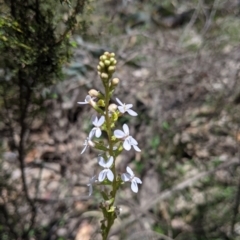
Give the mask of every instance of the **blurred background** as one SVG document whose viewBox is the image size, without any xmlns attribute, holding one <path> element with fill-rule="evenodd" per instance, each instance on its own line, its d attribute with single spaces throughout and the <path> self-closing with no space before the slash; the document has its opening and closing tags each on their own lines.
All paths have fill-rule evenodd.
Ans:
<svg viewBox="0 0 240 240">
<path fill-rule="evenodd" d="M 101 215 L 98 207 L 102 197 L 96 188 L 91 198 L 87 200 L 89 177 L 98 172 L 97 159 L 98 150 L 90 149 L 82 155 L 83 144 L 91 128 L 91 117 L 94 113 L 90 107 L 76 104 L 84 99 L 90 89 L 102 90 L 96 67 L 103 51 L 115 52 L 118 62 L 115 76 L 121 79 L 114 96 L 126 103 L 132 103 L 138 117 L 123 116 L 118 126 L 128 123 L 132 135 L 139 143 L 141 154 L 134 151 L 124 152 L 117 160 L 117 169 L 123 173 L 128 164 L 143 181 L 138 194 L 133 194 L 128 185 L 119 191 L 117 202 L 122 211 L 114 226 L 109 239 L 114 240 L 235 240 L 240 239 L 240 216 L 239 212 L 240 194 L 240 20 L 240 2 L 236 0 L 118 0 L 86 1 L 82 0 L 40 1 L 0 0 L 0 228 L 0 240 L 24 239 L 37 240 L 96 240 L 101 239 L 99 234 Z"/>
</svg>

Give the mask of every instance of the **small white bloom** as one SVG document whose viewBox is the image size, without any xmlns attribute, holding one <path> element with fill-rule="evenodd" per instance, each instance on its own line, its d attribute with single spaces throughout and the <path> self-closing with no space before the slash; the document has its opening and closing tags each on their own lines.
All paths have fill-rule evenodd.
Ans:
<svg viewBox="0 0 240 240">
<path fill-rule="evenodd" d="M 127 173 L 123 173 L 121 176 L 122 181 L 126 182 L 130 181 L 131 183 L 131 190 L 136 193 L 138 192 L 138 184 L 142 184 L 142 182 L 137 176 L 136 178 L 133 172 L 130 167 L 127 167 L 126 169 Z"/>
<path fill-rule="evenodd" d="M 100 166 L 104 167 L 105 169 L 100 172 L 98 178 L 99 182 L 101 182 L 107 177 L 108 180 L 112 182 L 114 178 L 113 172 L 112 172 L 110 168 L 112 165 L 114 160 L 112 156 L 109 158 L 107 162 L 105 162 L 104 158 L 100 156 L 99 158 L 99 162 L 98 162 Z"/>
<path fill-rule="evenodd" d="M 89 135 L 95 136 L 94 135 L 98 138 L 101 136 L 102 132 L 100 127 L 102 126 L 105 120 L 105 118 L 106 117 L 102 116 L 101 117 L 98 121 L 98 119 L 96 116 L 92 122 L 93 125 L 95 126 L 91 131 Z"/>
<path fill-rule="evenodd" d="M 84 147 L 81 153 L 82 155 L 84 153 L 89 146 L 94 147 L 95 145 L 93 141 L 91 140 L 93 136 L 93 135 L 90 131 L 90 133 L 86 140 L 85 139 L 83 146 L 84 144 Z"/>
<path fill-rule="evenodd" d="M 125 125 L 124 123 L 123 127 L 123 131 L 121 130 L 115 130 L 114 132 L 114 136 L 117 138 L 122 139 L 124 140 L 123 144 L 123 148 L 128 151 L 132 148 L 131 147 L 132 145 L 135 150 L 136 151 L 141 152 L 140 148 L 136 145 L 138 145 L 138 143 L 133 137 L 129 135 L 129 128 L 126 123 Z"/>
<path fill-rule="evenodd" d="M 89 183 L 87 185 L 89 188 L 89 196 L 91 196 L 93 191 L 93 184 L 97 182 L 97 178 L 96 180 L 97 176 L 96 175 L 94 176 L 89 179 Z"/>
<path fill-rule="evenodd" d="M 94 98 L 93 98 L 89 95 L 87 95 L 84 102 L 76 102 L 79 104 L 91 104 L 92 103 Z"/>
<path fill-rule="evenodd" d="M 128 104 L 122 103 L 117 97 L 116 100 L 120 105 L 119 107 L 118 105 L 118 110 L 122 113 L 128 112 L 129 115 L 133 116 L 137 116 L 138 114 L 130 108 L 134 107 L 133 106 L 132 104 Z"/>
</svg>

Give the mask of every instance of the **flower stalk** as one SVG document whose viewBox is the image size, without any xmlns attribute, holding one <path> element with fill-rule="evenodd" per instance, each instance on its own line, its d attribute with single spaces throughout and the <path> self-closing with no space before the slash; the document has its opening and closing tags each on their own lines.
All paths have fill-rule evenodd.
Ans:
<svg viewBox="0 0 240 240">
<path fill-rule="evenodd" d="M 115 127 L 119 117 L 126 113 L 132 116 L 137 116 L 137 113 L 131 109 L 134 105 L 122 103 L 117 97 L 116 100 L 118 106 L 114 103 L 109 103 L 115 89 L 119 84 L 120 80 L 116 78 L 111 79 L 115 71 L 117 62 L 114 53 L 105 52 L 101 57 L 97 67 L 98 73 L 102 81 L 104 88 L 104 93 L 91 89 L 83 102 L 78 102 L 78 104 L 89 105 L 98 112 L 99 117 L 95 116 L 92 122 L 94 126 L 84 143 L 84 147 L 81 154 L 85 152 L 90 147 L 100 150 L 101 152 L 98 158 L 98 164 L 103 168 L 100 172 L 98 176 L 91 177 L 87 185 L 89 188 L 89 195 L 91 195 L 93 191 L 93 187 L 94 183 L 98 182 L 98 185 L 104 185 L 105 189 L 101 193 L 103 200 L 100 205 L 100 208 L 103 214 L 103 220 L 101 220 L 101 234 L 103 240 L 107 240 L 108 237 L 115 220 L 120 213 L 120 208 L 115 205 L 116 196 L 120 186 L 126 182 L 130 182 L 132 191 L 136 193 L 138 192 L 138 184 L 142 183 L 140 179 L 136 177 L 129 166 L 126 167 L 127 172 L 122 174 L 117 174 L 116 163 L 116 159 L 123 150 L 124 149 L 128 151 L 133 148 L 136 152 L 141 152 L 137 142 L 130 134 L 129 128 L 126 123 L 123 126 L 123 130 L 116 130 Z M 93 140 L 95 138 L 100 139 L 103 130 L 107 133 L 107 139 L 100 141 Z"/>
</svg>

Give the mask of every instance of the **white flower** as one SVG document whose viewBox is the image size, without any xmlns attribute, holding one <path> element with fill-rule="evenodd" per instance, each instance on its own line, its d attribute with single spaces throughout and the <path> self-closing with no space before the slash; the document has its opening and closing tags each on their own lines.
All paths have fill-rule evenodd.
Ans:
<svg viewBox="0 0 240 240">
<path fill-rule="evenodd" d="M 91 140 L 93 136 L 93 134 L 91 131 L 90 133 L 86 140 L 85 139 L 83 146 L 84 144 L 84 147 L 81 153 L 82 155 L 84 153 L 89 146 L 94 147 L 95 145 L 95 143 Z"/>
<path fill-rule="evenodd" d="M 118 110 L 122 113 L 128 112 L 129 115 L 133 116 L 137 116 L 138 114 L 130 108 L 134 107 L 133 106 L 132 104 L 128 104 L 122 103 L 117 97 L 116 100 L 120 105 L 119 107 L 118 105 Z"/>
<path fill-rule="evenodd" d="M 136 193 L 138 192 L 138 184 L 142 184 L 142 182 L 137 176 L 136 178 L 133 172 L 130 167 L 127 167 L 126 169 L 127 173 L 123 173 L 121 176 L 122 181 L 126 182 L 130 181 L 131 183 L 131 190 Z"/>
<path fill-rule="evenodd" d="M 114 161 L 112 156 L 109 158 L 107 162 L 105 162 L 104 158 L 100 156 L 99 158 L 99 162 L 98 162 L 100 166 L 104 167 L 105 169 L 100 172 L 98 178 L 99 182 L 101 182 L 107 177 L 108 180 L 112 182 L 114 178 L 113 172 L 111 171 L 110 167 L 112 166 L 113 162 Z"/>
<path fill-rule="evenodd" d="M 101 136 L 102 132 L 100 127 L 102 126 L 105 120 L 105 118 L 106 117 L 102 116 L 101 117 L 98 121 L 98 119 L 96 116 L 92 122 L 93 125 L 95 126 L 91 131 L 89 135 L 95 136 L 94 135 L 98 138 Z"/>
<path fill-rule="evenodd" d="M 93 99 L 90 95 L 87 95 L 84 102 L 76 102 L 79 104 L 88 104 L 92 105 L 93 101 L 94 97 Z"/>
<path fill-rule="evenodd" d="M 96 175 L 94 176 L 89 179 L 89 183 L 87 185 L 89 188 L 89 196 L 91 196 L 93 191 L 93 184 L 97 182 L 97 178 L 96 180 L 97 176 Z"/>
<path fill-rule="evenodd" d="M 123 127 L 123 131 L 121 130 L 115 130 L 114 132 L 114 136 L 117 138 L 122 139 L 124 140 L 123 144 L 123 148 L 128 151 L 132 148 L 130 147 L 133 146 L 133 147 L 136 151 L 141 152 L 141 151 L 137 145 L 138 145 L 138 143 L 133 137 L 129 135 L 129 128 L 126 123 L 125 125 L 124 123 Z"/>
</svg>

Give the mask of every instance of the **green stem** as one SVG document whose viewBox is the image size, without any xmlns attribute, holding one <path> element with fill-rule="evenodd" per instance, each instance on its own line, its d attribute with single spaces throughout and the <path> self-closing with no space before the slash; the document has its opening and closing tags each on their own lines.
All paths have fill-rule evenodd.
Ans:
<svg viewBox="0 0 240 240">
<path fill-rule="evenodd" d="M 112 167 L 111 168 L 112 171 L 114 175 L 114 179 L 112 184 L 112 188 L 111 197 L 112 198 L 114 199 L 110 205 L 109 208 L 110 209 L 114 204 L 117 188 L 115 162 L 115 157 L 113 153 L 112 131 L 111 128 L 111 120 L 108 113 L 108 110 L 110 98 L 110 90 L 108 82 L 109 82 L 108 80 L 107 83 L 105 85 L 105 110 L 106 128 L 108 137 L 109 147 L 109 154 L 114 157 L 114 162 Z M 113 212 L 107 212 L 107 225 L 102 235 L 103 236 L 103 240 L 107 240 L 108 235 L 113 224 L 115 219 L 115 213 Z"/>
</svg>

